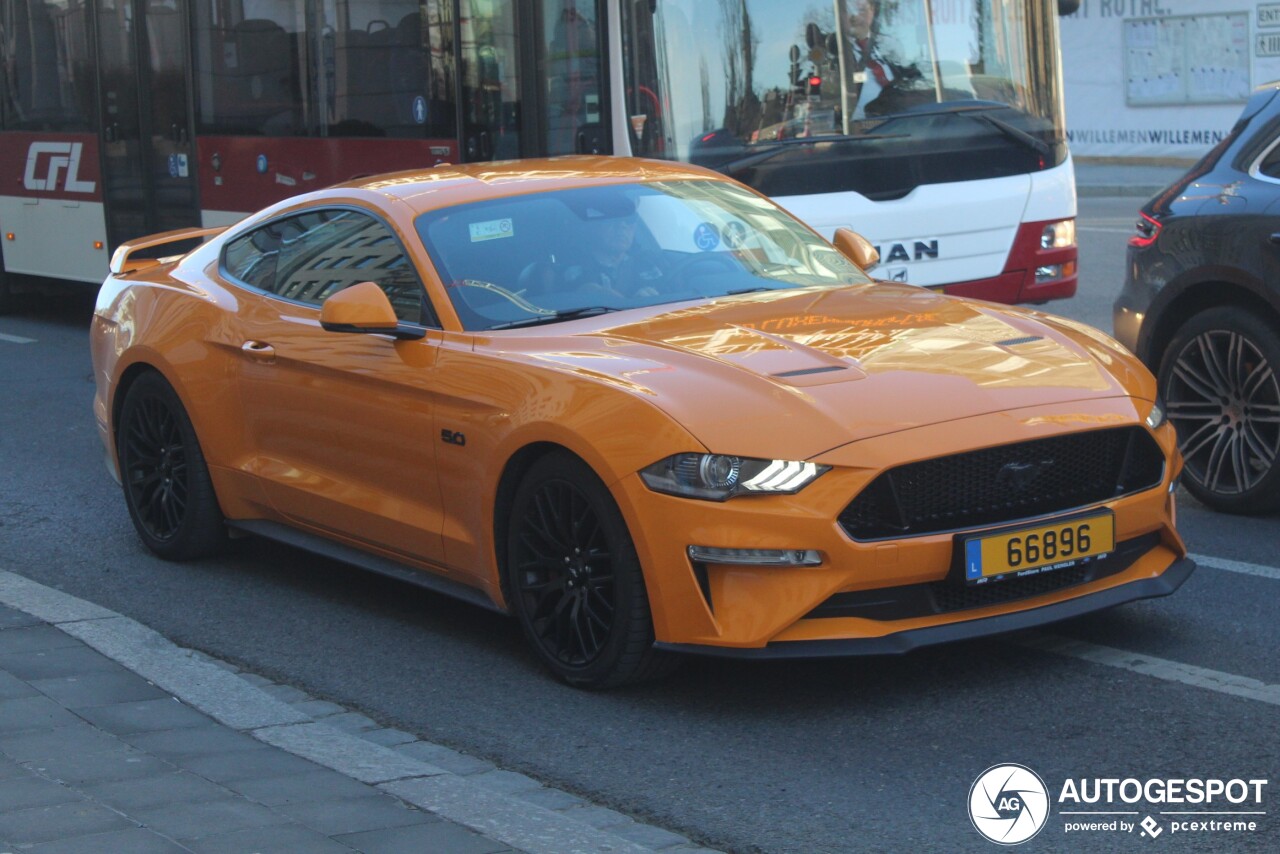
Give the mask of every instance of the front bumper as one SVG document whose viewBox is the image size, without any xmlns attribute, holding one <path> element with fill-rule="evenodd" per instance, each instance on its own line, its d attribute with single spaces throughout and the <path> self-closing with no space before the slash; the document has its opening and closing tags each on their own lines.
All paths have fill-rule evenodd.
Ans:
<svg viewBox="0 0 1280 854">
<path fill-rule="evenodd" d="M 1174 592 L 1189 578 L 1196 566 L 1189 557 L 1174 562 L 1163 574 L 1056 603 L 1008 614 L 909 630 L 878 637 L 774 642 L 760 648 L 744 649 L 695 644 L 655 643 L 656 648 L 676 652 L 728 658 L 761 659 L 821 658 L 902 654 L 926 646 L 980 638 L 1038 627 L 1139 600 L 1166 596 Z"/>
<path fill-rule="evenodd" d="M 612 488 L 630 528 L 645 577 L 657 640 L 665 648 L 719 649 L 730 655 L 770 655 L 765 650 L 785 647 L 805 656 L 804 650 L 861 645 L 867 652 L 898 651 L 923 643 L 1011 630 L 1172 591 L 1180 583 L 1161 581 L 1187 553 L 1174 525 L 1175 497 L 1171 488 L 1180 470 L 1173 430 L 1166 425 L 1153 434 L 1168 462 L 1160 485 L 1099 504 L 1114 513 L 1116 546 L 1134 548 L 1104 571 L 1086 572 L 1073 581 L 991 600 L 973 601 L 946 586 L 955 565 L 955 531 L 883 540 L 854 540 L 836 522 L 842 510 L 881 470 L 915 460 L 1089 428 L 1141 424 L 1149 406 L 1128 398 L 1110 398 L 1003 412 L 921 427 L 858 442 L 814 458 L 833 468 L 796 495 L 735 499 L 719 504 L 655 494 L 637 477 L 625 477 Z M 760 549 L 813 549 L 824 557 L 821 566 L 770 567 L 699 564 L 688 559 L 689 545 Z M 883 603 L 891 594 L 899 595 L 896 608 Z"/>
</svg>

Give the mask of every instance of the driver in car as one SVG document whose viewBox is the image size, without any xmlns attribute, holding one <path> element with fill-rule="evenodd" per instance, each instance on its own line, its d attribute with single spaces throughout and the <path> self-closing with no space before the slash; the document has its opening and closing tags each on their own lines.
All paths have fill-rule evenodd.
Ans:
<svg viewBox="0 0 1280 854">
<path fill-rule="evenodd" d="M 633 201 L 622 196 L 616 196 L 588 205 L 580 214 L 586 221 L 586 245 L 581 248 L 580 255 L 566 266 L 561 280 L 568 290 L 597 291 L 624 297 L 656 295 L 665 289 L 668 277 L 655 256 L 635 246 L 638 218 Z"/>
</svg>

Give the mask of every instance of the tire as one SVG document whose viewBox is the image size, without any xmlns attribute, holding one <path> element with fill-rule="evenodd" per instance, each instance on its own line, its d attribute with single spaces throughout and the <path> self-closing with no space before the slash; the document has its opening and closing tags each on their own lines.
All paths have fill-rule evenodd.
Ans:
<svg viewBox="0 0 1280 854">
<path fill-rule="evenodd" d="M 153 371 L 138 377 L 126 391 L 116 429 L 116 442 L 122 485 L 129 514 L 140 538 L 150 551 L 165 559 L 179 561 L 210 557 L 223 549 L 227 541 L 226 527 L 193 426 L 175 391 L 161 375 Z"/>
<path fill-rule="evenodd" d="M 8 275 L 4 269 L 2 260 L 0 260 L 0 315 L 7 314 L 13 310 L 14 306 L 14 298 L 10 281 Z"/>
<path fill-rule="evenodd" d="M 1184 458 L 1183 483 L 1191 494 L 1212 509 L 1239 514 L 1261 514 L 1280 508 L 1280 331 L 1258 315 L 1236 306 L 1220 306 L 1193 316 L 1175 334 L 1164 354 L 1159 369 L 1159 386 L 1169 419 L 1177 429 L 1179 446 Z"/>
<path fill-rule="evenodd" d="M 655 649 L 651 615 L 641 567 L 624 519 L 604 484 L 583 461 L 565 452 L 553 452 L 534 462 L 517 489 L 509 519 L 504 571 L 511 609 L 544 664 L 563 681 L 580 688 L 601 689 L 658 678 L 674 669 L 678 657 Z"/>
</svg>

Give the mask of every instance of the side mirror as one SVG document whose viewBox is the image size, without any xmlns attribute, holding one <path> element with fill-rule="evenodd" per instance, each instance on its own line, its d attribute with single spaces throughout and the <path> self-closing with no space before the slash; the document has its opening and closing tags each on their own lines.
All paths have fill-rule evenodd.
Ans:
<svg viewBox="0 0 1280 854">
<path fill-rule="evenodd" d="M 875 247 L 863 236 L 847 228 L 840 228 L 836 231 L 832 241 L 837 250 L 864 272 L 868 272 L 879 263 L 880 257 Z"/>
<path fill-rule="evenodd" d="M 339 291 L 326 299 L 321 307 L 321 327 L 329 332 L 389 334 L 397 338 L 423 338 L 426 330 L 401 325 L 386 294 L 376 283 L 366 281 Z"/>
</svg>

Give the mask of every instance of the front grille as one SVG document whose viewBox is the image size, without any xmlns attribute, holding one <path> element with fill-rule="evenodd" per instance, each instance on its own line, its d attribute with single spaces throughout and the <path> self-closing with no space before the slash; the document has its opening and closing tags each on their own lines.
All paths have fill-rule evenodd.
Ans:
<svg viewBox="0 0 1280 854">
<path fill-rule="evenodd" d="M 929 585 L 939 613 L 989 606 L 1046 594 L 1092 580 L 1093 566 L 1085 565 L 1061 570 L 1040 573 L 1035 575 L 976 586 L 963 586 L 946 582 L 936 582 Z"/>
<path fill-rule="evenodd" d="M 956 579 L 885 588 L 836 593 L 806 615 L 806 619 L 851 617 L 888 621 L 930 616 L 1028 599 L 1098 580 L 1120 573 L 1160 543 L 1160 535 L 1155 532 L 1118 543 L 1116 550 L 1106 557 L 1073 567 L 977 585 L 967 585 Z"/>
<path fill-rule="evenodd" d="M 1159 485 L 1163 480 L 1164 456 L 1154 439 L 1142 428 L 1135 426 L 1069 434 L 1000 446 L 907 464 L 883 472 L 842 511 L 838 522 L 853 539 L 868 540 L 923 535 L 1015 521 L 1096 504 Z"/>
</svg>

